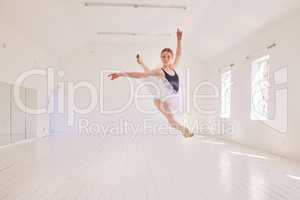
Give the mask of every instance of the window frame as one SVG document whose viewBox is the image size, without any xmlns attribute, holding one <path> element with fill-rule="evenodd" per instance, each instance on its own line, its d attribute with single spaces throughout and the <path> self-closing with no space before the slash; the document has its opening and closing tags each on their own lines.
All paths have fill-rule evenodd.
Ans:
<svg viewBox="0 0 300 200">
<path fill-rule="evenodd" d="M 250 88 L 250 119 L 254 121 L 259 120 L 263 121 L 264 120 L 269 120 L 270 110 L 270 62 L 271 56 L 268 54 L 258 58 L 251 62 L 251 67 Z M 261 105 L 257 104 L 259 101 L 262 102 Z M 258 92 L 260 96 L 255 95 L 257 94 Z M 255 111 L 258 109 L 259 107 L 259 111 Z M 257 97 L 255 100 L 255 96 Z"/>
<path fill-rule="evenodd" d="M 232 92 L 232 86 L 231 88 L 232 82 L 232 71 L 231 69 L 227 69 L 227 70 L 222 71 L 220 75 L 221 83 L 221 103 L 220 118 L 224 119 L 228 119 L 231 118 L 231 110 Z M 227 77 L 227 81 L 226 79 Z M 224 90 L 225 88 L 225 92 Z"/>
</svg>

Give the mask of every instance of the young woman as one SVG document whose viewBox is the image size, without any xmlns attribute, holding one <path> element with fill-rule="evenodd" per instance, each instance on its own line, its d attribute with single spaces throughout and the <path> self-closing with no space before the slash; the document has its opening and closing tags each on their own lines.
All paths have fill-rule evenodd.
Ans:
<svg viewBox="0 0 300 200">
<path fill-rule="evenodd" d="M 193 135 L 189 130 L 189 129 L 183 126 L 179 123 L 175 119 L 173 111 L 177 109 L 179 100 L 179 94 L 178 96 L 179 86 L 179 78 L 175 70 L 177 66 L 181 56 L 182 52 L 182 32 L 177 28 L 177 48 L 175 58 L 173 52 L 170 48 L 166 48 L 161 51 L 161 55 L 162 66 L 158 68 L 154 69 L 149 69 L 144 63 L 141 57 L 137 54 L 137 61 L 143 68 L 145 72 L 128 72 L 114 73 L 110 74 L 111 80 L 114 80 L 120 77 L 124 77 L 137 78 L 135 79 L 154 77 L 160 80 L 162 84 L 162 89 L 159 93 L 160 95 L 154 99 L 154 104 L 157 108 L 166 118 L 171 126 L 176 129 L 182 132 L 184 137 L 192 137 Z"/>
</svg>

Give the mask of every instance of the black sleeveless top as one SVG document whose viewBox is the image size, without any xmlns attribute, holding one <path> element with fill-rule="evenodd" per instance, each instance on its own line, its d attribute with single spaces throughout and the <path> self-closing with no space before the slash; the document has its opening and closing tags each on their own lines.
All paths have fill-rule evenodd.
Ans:
<svg viewBox="0 0 300 200">
<path fill-rule="evenodd" d="M 175 75 L 172 76 L 167 73 L 163 68 L 161 68 L 164 73 L 166 78 L 171 85 L 175 91 L 176 92 L 178 92 L 179 88 L 179 78 L 175 70 L 173 70 L 175 74 Z"/>
</svg>

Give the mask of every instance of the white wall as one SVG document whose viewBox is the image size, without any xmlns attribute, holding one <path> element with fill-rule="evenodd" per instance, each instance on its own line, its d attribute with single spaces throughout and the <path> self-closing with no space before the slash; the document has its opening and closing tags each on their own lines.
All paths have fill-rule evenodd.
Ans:
<svg viewBox="0 0 300 200">
<path fill-rule="evenodd" d="M 6 44 L 0 48 L 0 53 L 1 57 L 0 62 L 1 71 L 0 76 L 0 80 L 7 83 L 14 84 L 20 74 L 21 74 L 32 69 L 44 69 L 55 64 L 53 62 L 54 59 L 44 53 L 42 49 L 35 44 L 13 28 L 6 24 L 0 27 L 1 31 L 0 32 L 1 42 Z M 31 76 L 30 78 L 25 80 L 23 86 L 35 89 L 38 93 L 37 108 L 47 107 L 47 77 Z M 38 136 L 43 136 L 48 135 L 48 125 L 49 121 L 47 113 L 37 116 L 37 128 Z"/>
<path fill-rule="evenodd" d="M 209 76 L 211 81 L 220 86 L 220 75 L 217 69 L 225 67 L 233 62 L 236 63 L 232 72 L 233 79 L 232 94 L 232 116 L 231 120 L 236 128 L 234 135 L 228 136 L 224 136 L 224 138 L 277 154 L 294 159 L 300 160 L 300 136 L 299 132 L 300 126 L 298 121 L 300 112 L 300 108 L 297 102 L 300 102 L 299 88 L 300 58 L 299 60 L 300 44 L 299 36 L 300 34 L 300 14 L 299 13 L 293 13 L 285 17 L 278 21 L 267 24 L 261 29 L 251 35 L 246 39 L 226 52 L 216 57 L 209 62 L 210 66 Z M 250 121 L 250 65 L 253 60 L 269 53 L 271 57 L 271 81 L 274 81 L 274 74 L 276 70 L 284 67 L 288 67 L 288 84 L 282 87 L 288 86 L 288 133 L 281 133 L 273 127 L 259 121 Z M 265 47 L 273 42 L 278 43 L 278 46 L 270 50 L 264 50 Z M 213 101 L 215 109 L 219 110 L 220 101 Z M 219 115 L 210 115 L 207 119 L 217 119 Z M 276 86 L 272 88 L 273 93 L 280 88 Z M 246 55 L 250 55 L 250 60 L 245 59 Z"/>
</svg>

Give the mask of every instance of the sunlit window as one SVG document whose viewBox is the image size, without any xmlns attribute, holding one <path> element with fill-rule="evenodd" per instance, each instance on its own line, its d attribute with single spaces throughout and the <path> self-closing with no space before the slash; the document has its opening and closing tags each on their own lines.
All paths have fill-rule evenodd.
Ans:
<svg viewBox="0 0 300 200">
<path fill-rule="evenodd" d="M 270 75 L 269 61 L 270 57 L 271 56 L 267 55 L 254 61 L 251 66 L 251 119 L 254 120 L 267 120 L 269 115 L 269 101 Z"/>
<path fill-rule="evenodd" d="M 230 118 L 231 114 L 231 70 L 228 70 L 228 71 L 221 73 L 221 113 L 220 117 L 223 118 Z"/>
</svg>

